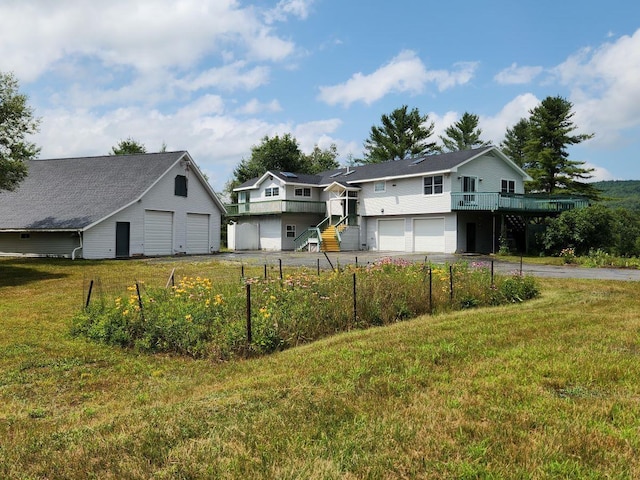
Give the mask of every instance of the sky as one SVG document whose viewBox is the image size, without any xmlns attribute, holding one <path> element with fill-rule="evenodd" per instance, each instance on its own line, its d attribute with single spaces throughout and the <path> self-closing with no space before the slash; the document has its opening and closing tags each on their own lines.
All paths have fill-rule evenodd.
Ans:
<svg viewBox="0 0 640 480">
<path fill-rule="evenodd" d="M 187 150 L 218 192 L 233 175 L 233 169 L 266 136 L 293 134 L 303 152 L 336 144 L 341 164 L 363 157 L 363 145 L 374 125 L 380 125 L 380 117 L 404 105 L 417 109 L 435 123 L 435 140 L 466 111 L 479 116 L 483 139 L 499 145 L 508 129 L 547 96 L 561 96 L 572 102 L 576 133 L 595 133 L 592 139 L 570 148 L 570 158 L 594 167 L 593 180 L 640 179 L 640 3 L 636 0 L 487 0 L 483 2 L 414 0 L 258 0 L 253 2 L 226 0 L 111 0 L 103 3 L 84 0 L 0 0 L 0 72 L 13 72 L 40 122 L 40 132 L 31 138 L 41 148 L 40 159 L 108 154 L 119 141 L 131 137 L 153 151 Z"/>
</svg>

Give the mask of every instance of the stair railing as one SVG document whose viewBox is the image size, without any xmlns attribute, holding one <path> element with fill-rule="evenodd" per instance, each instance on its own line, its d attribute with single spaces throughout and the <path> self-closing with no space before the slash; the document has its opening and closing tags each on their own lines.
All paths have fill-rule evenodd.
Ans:
<svg viewBox="0 0 640 480">
<path fill-rule="evenodd" d="M 330 219 L 327 216 L 324 220 L 314 227 L 309 228 L 294 239 L 294 251 L 300 251 L 309 244 L 310 239 L 316 239 L 318 244 L 318 248 L 320 249 L 322 241 L 321 232 L 325 223 L 329 223 Z"/>
</svg>

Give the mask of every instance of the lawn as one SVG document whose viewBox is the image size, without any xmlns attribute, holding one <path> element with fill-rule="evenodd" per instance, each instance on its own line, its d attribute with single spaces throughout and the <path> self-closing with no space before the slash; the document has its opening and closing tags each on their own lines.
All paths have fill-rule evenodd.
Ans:
<svg viewBox="0 0 640 480">
<path fill-rule="evenodd" d="M 640 284 L 634 283 L 541 279 L 542 297 L 522 304 L 426 316 L 386 327 L 355 331 L 261 358 L 218 362 L 163 355 L 145 355 L 69 336 L 70 320 L 82 305 L 87 271 L 134 279 L 158 268 L 149 261 L 72 262 L 57 260 L 4 260 L 0 261 L 0 478 L 134 478 L 640 478 Z M 180 263 L 180 269 L 200 271 L 204 265 Z M 223 275 L 236 275 L 239 267 L 231 264 Z"/>
</svg>

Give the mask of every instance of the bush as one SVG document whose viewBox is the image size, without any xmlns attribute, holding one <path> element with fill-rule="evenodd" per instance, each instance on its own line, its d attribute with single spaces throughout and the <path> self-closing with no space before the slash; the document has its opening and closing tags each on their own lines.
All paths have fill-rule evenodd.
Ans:
<svg viewBox="0 0 640 480">
<path fill-rule="evenodd" d="M 496 278 L 496 283 L 492 286 L 488 264 L 477 263 L 436 266 L 386 259 L 364 267 L 353 267 L 319 276 L 303 269 L 281 280 L 246 279 L 244 284 L 225 284 L 214 287 L 207 278 L 186 278 L 170 289 L 143 289 L 138 297 L 139 286 L 129 286 L 128 295 L 102 302 L 97 302 L 74 316 L 72 333 L 105 343 L 147 352 L 163 352 L 206 358 L 225 359 L 248 353 L 261 354 L 276 351 L 347 330 L 388 324 L 432 312 L 524 301 L 538 295 L 537 285 L 531 277 Z M 247 346 L 246 313 L 246 286 L 251 290 L 252 343 Z M 357 292 L 355 303 L 353 298 L 354 278 Z"/>
</svg>

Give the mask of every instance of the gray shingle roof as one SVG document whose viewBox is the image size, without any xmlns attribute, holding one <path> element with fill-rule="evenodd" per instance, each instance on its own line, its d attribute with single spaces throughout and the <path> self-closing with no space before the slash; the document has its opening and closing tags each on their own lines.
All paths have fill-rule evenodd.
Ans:
<svg viewBox="0 0 640 480">
<path fill-rule="evenodd" d="M 377 179 L 417 175 L 450 170 L 478 155 L 495 148 L 491 146 L 480 148 L 415 158 L 372 164 L 330 170 L 314 175 L 296 174 L 298 178 L 290 178 L 277 174 L 280 172 L 271 172 L 287 183 L 302 183 L 320 186 L 325 186 L 335 182 L 350 184 Z M 242 183 L 237 189 L 244 189 L 254 187 L 259 178 L 258 177 Z M 347 171 L 351 173 L 345 175 Z"/>
<path fill-rule="evenodd" d="M 0 192 L 0 230 L 41 229 L 80 229 L 104 218 L 136 200 L 179 160 L 188 153 L 184 151 L 151 154 L 90 157 L 29 161 L 29 175 L 14 192 Z"/>
</svg>

